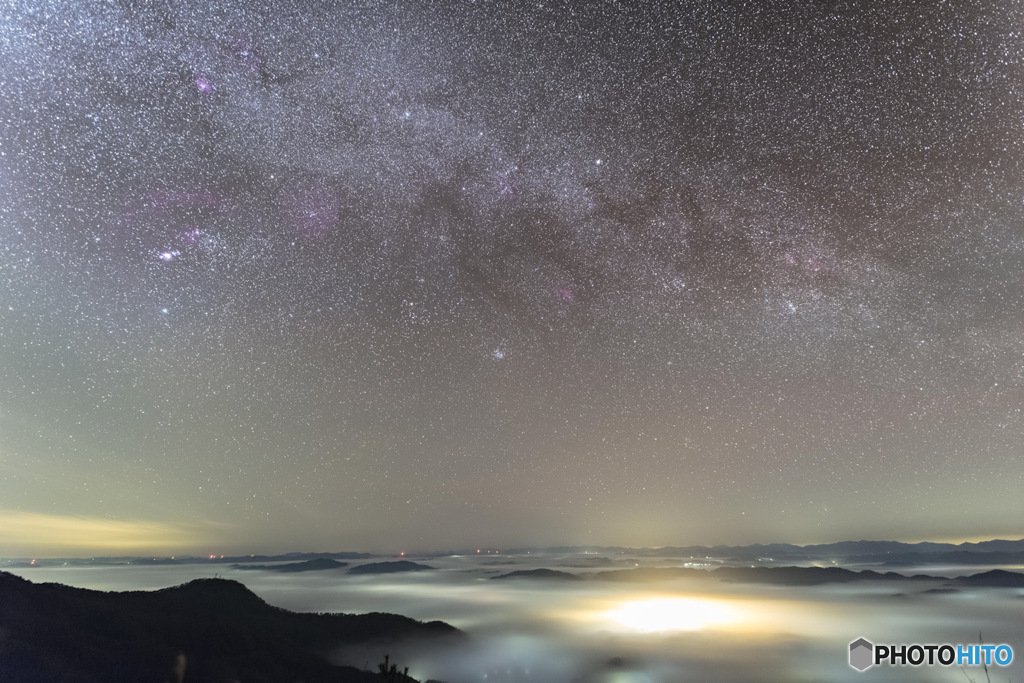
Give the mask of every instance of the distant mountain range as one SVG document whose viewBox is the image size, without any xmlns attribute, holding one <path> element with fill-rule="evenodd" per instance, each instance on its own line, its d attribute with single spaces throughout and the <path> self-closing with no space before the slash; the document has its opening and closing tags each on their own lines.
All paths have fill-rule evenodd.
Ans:
<svg viewBox="0 0 1024 683">
<path fill-rule="evenodd" d="M 371 563 L 355 566 L 348 570 L 348 574 L 387 574 L 405 572 L 414 572 L 434 569 L 433 567 L 409 561 L 395 561 L 391 562 L 381 562 Z"/>
<path fill-rule="evenodd" d="M 334 570 L 346 567 L 349 563 L 341 562 L 328 558 L 320 558 L 292 563 L 267 565 L 263 564 L 235 564 L 231 565 L 231 569 L 246 570 L 250 571 L 255 570 L 273 571 L 280 573 L 294 573 L 314 571 Z"/>
<path fill-rule="evenodd" d="M 932 557 L 962 557 L 974 556 L 974 564 L 982 556 L 993 557 L 1024 558 L 1024 539 L 1018 540 L 992 540 L 974 543 L 953 544 L 928 542 L 912 543 L 861 540 L 802 546 L 790 544 L 756 544 L 740 546 L 671 546 L 655 548 L 638 548 L 607 546 L 575 546 L 540 549 L 534 548 L 500 551 L 510 555 L 541 552 L 602 554 L 611 556 L 624 555 L 639 557 L 672 557 L 696 559 L 707 558 L 749 561 L 767 558 L 779 560 L 814 559 L 895 563 L 896 558 L 906 558 L 914 562 L 927 562 Z"/>
<path fill-rule="evenodd" d="M 973 565 L 1024 564 L 1024 539 L 1018 540 L 995 540 L 957 544 L 928 542 L 906 543 L 891 541 L 850 541 L 802 546 L 790 544 L 756 544 L 740 546 L 671 546 L 655 548 L 639 548 L 616 546 L 569 546 L 502 549 L 499 555 L 492 556 L 496 561 L 503 557 L 533 554 L 592 555 L 597 554 L 604 557 L 593 557 L 593 565 L 610 562 L 609 557 L 659 557 L 732 561 L 788 561 L 817 560 L 834 561 L 838 564 L 870 563 L 891 565 L 906 564 L 960 564 Z M 0 560 L 0 567 L 117 565 L 220 564 L 250 565 L 254 563 L 301 562 L 329 560 L 362 560 L 387 556 L 357 552 L 295 553 L 276 555 L 139 557 L 47 558 L 24 558 Z M 461 549 L 418 554 L 418 557 L 477 554 L 476 550 Z"/>
<path fill-rule="evenodd" d="M 258 570 L 282 573 L 292 573 L 335 570 L 347 567 L 349 563 L 341 562 L 327 558 L 321 557 L 316 559 L 299 562 L 279 564 L 232 564 L 230 569 L 249 571 Z M 361 564 L 350 568 L 347 573 L 352 574 L 386 574 L 430 570 L 434 567 L 409 561 L 387 561 Z"/>
<path fill-rule="evenodd" d="M 906 543 L 891 541 L 850 541 L 802 546 L 790 544 L 756 544 L 741 546 L 671 546 L 655 548 L 638 548 L 611 546 L 571 546 L 501 550 L 502 555 L 515 556 L 526 554 L 550 553 L 571 555 L 583 554 L 608 556 L 650 557 L 749 562 L 767 562 L 834 561 L 838 564 L 922 565 L 931 564 L 998 565 L 1024 564 L 1024 539 L 1018 540 L 996 540 L 959 544 L 924 542 L 918 543 Z"/>
<path fill-rule="evenodd" d="M 387 644 L 409 639 L 461 638 L 463 633 L 443 622 L 422 623 L 402 616 L 377 613 L 360 615 L 296 613 L 270 606 L 240 583 L 222 579 L 202 579 L 159 591 L 101 592 L 53 584 L 37 584 L 0 570 L 0 681 L 7 683 L 146 681 L 305 681 L 309 683 L 369 683 L 383 680 L 416 683 L 400 673 L 386 679 L 372 672 L 331 664 L 324 654 L 341 646 L 366 645 L 368 661 L 378 657 Z"/>
<path fill-rule="evenodd" d="M 808 586 L 865 581 L 911 583 L 927 582 L 940 584 L 946 593 L 959 588 L 989 587 L 994 588 L 1024 588 L 1024 573 L 995 570 L 951 579 L 921 574 L 909 576 L 895 572 L 855 571 L 838 567 L 763 567 L 720 567 L 710 570 L 685 567 L 647 567 L 576 574 L 548 569 L 523 570 L 492 577 L 497 580 L 518 579 L 540 581 L 608 581 L 622 583 L 646 583 L 678 579 L 717 580 L 735 583 L 758 583 L 793 586 Z"/>
<path fill-rule="evenodd" d="M 134 565 L 173 565 L 196 564 L 229 564 L 283 562 L 300 562 L 325 559 L 342 560 L 357 560 L 374 558 L 379 556 L 368 553 L 356 552 L 294 552 L 277 555 L 229 555 L 191 556 L 185 555 L 166 557 L 140 556 L 100 556 L 85 558 L 0 558 L 0 571 L 6 567 L 49 566 L 89 566 Z"/>
<path fill-rule="evenodd" d="M 514 571 L 509 573 L 491 577 L 491 580 L 524 579 L 539 580 L 553 580 L 576 581 L 582 581 L 583 577 L 579 575 L 568 572 L 548 569 L 544 568 Z"/>
</svg>

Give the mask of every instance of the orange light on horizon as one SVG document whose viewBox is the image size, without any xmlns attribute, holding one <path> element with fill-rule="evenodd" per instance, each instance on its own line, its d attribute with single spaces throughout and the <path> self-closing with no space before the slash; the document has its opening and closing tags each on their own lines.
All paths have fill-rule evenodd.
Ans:
<svg viewBox="0 0 1024 683">
<path fill-rule="evenodd" d="M 99 550 L 131 553 L 140 556 L 166 556 L 161 550 L 190 545 L 206 539 L 215 525 L 211 523 L 170 523 L 136 519 L 113 519 L 82 515 L 41 513 L 0 508 L 0 544 L 11 556 L 71 556 L 94 557 Z"/>
</svg>

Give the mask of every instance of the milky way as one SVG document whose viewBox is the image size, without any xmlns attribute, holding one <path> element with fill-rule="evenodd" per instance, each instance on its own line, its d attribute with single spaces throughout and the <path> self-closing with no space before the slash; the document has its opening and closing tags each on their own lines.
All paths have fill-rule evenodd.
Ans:
<svg viewBox="0 0 1024 683">
<path fill-rule="evenodd" d="M 0 184 L 0 518 L 42 531 L 68 518 L 153 527 L 151 547 L 196 550 L 392 549 L 550 543 L 644 544 L 945 538 L 1021 533 L 1024 433 L 1024 9 L 1012 2 L 572 3 L 273 3 L 266 8 L 216 3 L 7 3 L 0 26 Z M 26 552 L 47 540 L 0 534 L 0 542 Z"/>
</svg>

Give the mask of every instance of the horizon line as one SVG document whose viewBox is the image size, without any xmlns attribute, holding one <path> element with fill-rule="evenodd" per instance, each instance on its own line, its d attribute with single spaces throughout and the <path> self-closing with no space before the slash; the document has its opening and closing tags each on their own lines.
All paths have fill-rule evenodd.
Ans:
<svg viewBox="0 0 1024 683">
<path fill-rule="evenodd" d="M 654 551 L 679 548 L 738 549 L 765 546 L 790 546 L 802 549 L 848 543 L 896 543 L 909 546 L 929 544 L 957 546 L 997 542 L 1024 542 L 1024 536 L 1017 538 L 975 536 L 968 539 L 902 541 L 882 539 L 851 539 L 821 543 L 761 542 L 741 544 L 699 544 L 644 546 L 589 544 L 575 544 L 507 547 L 487 546 L 406 551 L 401 550 L 376 552 L 364 550 L 295 550 L 283 552 L 225 553 L 140 553 L 129 555 L 113 555 L 100 552 L 78 555 L 29 555 L 0 557 L 0 561 L 87 559 L 172 559 L 217 560 L 250 557 L 279 557 L 293 555 L 361 554 L 373 557 L 400 557 L 428 555 L 477 554 L 484 550 L 488 554 L 528 554 L 533 551 L 549 551 L 559 549 L 585 550 L 589 549 L 620 549 L 642 551 Z"/>
</svg>

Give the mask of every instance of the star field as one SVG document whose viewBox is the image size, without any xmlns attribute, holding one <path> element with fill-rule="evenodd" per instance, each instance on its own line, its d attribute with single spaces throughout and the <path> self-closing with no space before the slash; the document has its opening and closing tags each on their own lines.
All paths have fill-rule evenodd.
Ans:
<svg viewBox="0 0 1024 683">
<path fill-rule="evenodd" d="M 209 552 L 363 548 L 376 550 L 551 543 L 655 544 L 826 541 L 866 537 L 905 540 L 1019 533 L 1024 457 L 1024 10 L 1010 2 L 832 3 L 587 2 L 233 3 L 8 3 L 0 23 L 0 403 L 0 520 L 80 518 L 155 525 L 150 547 Z M 23 553 L 47 550 L 46 539 L 0 539 Z"/>
</svg>

